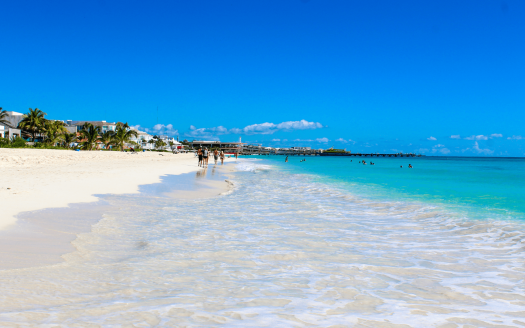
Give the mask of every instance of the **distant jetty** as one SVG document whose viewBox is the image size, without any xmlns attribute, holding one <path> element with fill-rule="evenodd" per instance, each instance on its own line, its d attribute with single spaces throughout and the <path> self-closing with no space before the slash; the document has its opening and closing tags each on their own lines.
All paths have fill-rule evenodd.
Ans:
<svg viewBox="0 0 525 328">
<path fill-rule="evenodd" d="M 339 152 L 323 152 L 317 155 L 322 156 L 345 156 L 366 157 L 421 157 L 425 155 L 410 153 L 401 153 L 391 154 L 369 153 L 359 153 Z"/>
</svg>

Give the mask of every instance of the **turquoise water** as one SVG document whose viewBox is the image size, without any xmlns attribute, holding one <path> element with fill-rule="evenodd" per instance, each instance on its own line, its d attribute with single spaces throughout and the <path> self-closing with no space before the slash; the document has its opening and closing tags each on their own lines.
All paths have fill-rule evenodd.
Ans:
<svg viewBox="0 0 525 328">
<path fill-rule="evenodd" d="M 417 158 L 304 157 L 290 156 L 288 164 L 284 162 L 285 156 L 257 157 L 288 172 L 311 174 L 316 180 L 336 185 L 356 194 L 377 200 L 414 201 L 444 206 L 459 215 L 479 219 L 510 219 L 525 220 L 525 159 L 519 158 L 427 157 Z M 371 160 L 375 165 L 365 165 L 358 163 L 363 159 L 369 164 Z M 408 168 L 409 163 L 413 165 L 413 169 Z M 306 162 L 299 162 L 304 158 Z"/>
<path fill-rule="evenodd" d="M 435 159 L 374 159 L 376 166 L 361 166 L 358 159 L 328 158 L 307 158 L 305 163 L 294 157 L 285 165 L 284 157 L 267 159 L 240 159 L 229 167 L 212 166 L 182 177 L 164 177 L 162 183 L 142 186 L 139 194 L 102 196 L 102 200 L 108 204 L 103 216 L 88 233 L 79 234 L 73 243 L 76 251 L 63 255 L 64 261 L 54 265 L 0 271 L 0 327 L 356 327 L 426 328 L 511 327 L 525 326 L 525 227 L 520 200 L 522 189 L 521 160 Z M 233 187 L 228 192 L 209 198 L 186 199 L 172 197 L 171 191 L 189 182 L 213 175 L 218 178 L 228 179 Z"/>
</svg>

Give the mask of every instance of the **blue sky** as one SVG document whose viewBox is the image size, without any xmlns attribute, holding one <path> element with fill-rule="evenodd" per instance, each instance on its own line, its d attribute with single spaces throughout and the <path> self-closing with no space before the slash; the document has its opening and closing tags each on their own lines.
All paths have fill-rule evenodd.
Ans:
<svg viewBox="0 0 525 328">
<path fill-rule="evenodd" d="M 28 107 L 42 109 L 53 119 L 125 121 L 151 131 L 176 134 L 183 138 L 242 140 L 274 146 L 301 146 L 346 148 L 353 151 L 382 152 L 400 151 L 442 155 L 525 156 L 525 2 L 488 0 L 438 1 L 262 0 L 240 1 L 29 1 L 2 1 L 0 31 L 0 106 L 7 110 L 26 112 Z"/>
</svg>

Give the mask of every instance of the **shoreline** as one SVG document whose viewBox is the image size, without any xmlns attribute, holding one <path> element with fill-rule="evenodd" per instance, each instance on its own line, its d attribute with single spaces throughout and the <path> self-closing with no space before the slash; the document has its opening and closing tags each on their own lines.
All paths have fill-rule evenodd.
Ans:
<svg viewBox="0 0 525 328">
<path fill-rule="evenodd" d="M 103 200 L 108 195 L 144 194 L 181 199 L 189 199 L 213 197 L 225 192 L 231 187 L 230 183 L 207 176 L 206 171 L 216 171 L 216 168 L 205 170 L 197 166 L 197 160 L 192 154 L 150 153 L 131 154 L 116 152 L 78 152 L 58 150 L 10 150 L 0 149 L 0 174 L 3 178 L 0 184 L 0 196 L 3 202 L 0 218 L 0 270 L 49 265 L 63 261 L 62 256 L 75 250 L 72 242 L 82 233 L 90 232 L 93 225 L 103 219 L 104 212 L 111 210 L 111 206 Z M 227 166 L 223 166 L 219 171 L 224 171 Z"/>
<path fill-rule="evenodd" d="M 0 155 L 0 197 L 3 201 L 2 209 L 0 213 L 0 232 L 16 222 L 17 214 L 49 208 L 57 208 L 66 207 L 70 204 L 94 202 L 99 199 L 94 195 L 112 194 L 137 193 L 140 185 L 156 183 L 161 182 L 161 177 L 165 175 L 175 175 L 192 172 L 199 170 L 196 159 L 193 154 L 179 154 L 147 152 L 133 154 L 120 152 L 52 150 L 28 149 L 13 149 L 1 148 Z"/>
</svg>

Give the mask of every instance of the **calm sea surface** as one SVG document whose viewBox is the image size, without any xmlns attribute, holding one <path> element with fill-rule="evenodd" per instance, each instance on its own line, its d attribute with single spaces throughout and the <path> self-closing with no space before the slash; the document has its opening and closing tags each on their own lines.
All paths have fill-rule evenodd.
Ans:
<svg viewBox="0 0 525 328">
<path fill-rule="evenodd" d="M 360 158 L 306 158 L 292 157 L 285 165 L 283 156 L 240 159 L 234 173 L 223 172 L 234 185 L 232 192 L 212 198 L 193 200 L 178 200 L 162 195 L 179 180 L 168 177 L 163 184 L 146 186 L 142 194 L 103 197 L 112 207 L 89 233 L 82 234 L 73 242 L 78 251 L 65 255 L 63 263 L 44 267 L 0 271 L 0 326 L 33 327 L 293 327 L 516 327 L 525 326 L 525 161 L 520 159 L 472 159 L 462 158 L 372 159 L 374 166 L 359 164 Z"/>
<path fill-rule="evenodd" d="M 284 156 L 259 157 L 288 172 L 313 174 L 316 181 L 334 184 L 353 193 L 375 199 L 423 202 L 427 204 L 439 204 L 455 210 L 470 218 L 492 218 L 525 220 L 525 158 L 483 158 L 461 157 L 382 158 L 358 157 L 289 157 L 289 163 L 284 164 Z M 368 165 L 358 164 L 364 160 Z M 413 165 L 414 169 L 408 169 L 409 164 Z M 299 162 L 304 158 L 306 162 Z M 375 162 L 371 167 L 370 162 Z"/>
</svg>

